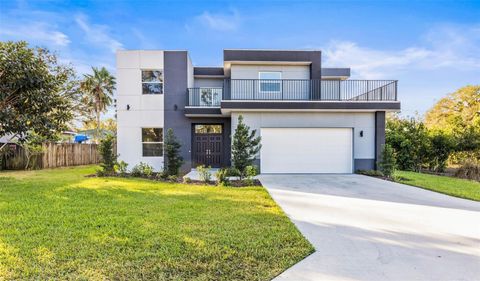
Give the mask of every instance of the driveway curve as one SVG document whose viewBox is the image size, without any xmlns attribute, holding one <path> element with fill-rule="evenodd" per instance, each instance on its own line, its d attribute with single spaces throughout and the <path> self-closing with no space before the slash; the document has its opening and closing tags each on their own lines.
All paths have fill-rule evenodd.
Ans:
<svg viewBox="0 0 480 281">
<path fill-rule="evenodd" d="M 480 280 L 480 203 L 448 196 L 414 187 L 359 175 L 260 175 L 260 179 L 271 195 L 315 248 L 316 252 L 284 272 L 273 280 L 403 280 Z"/>
</svg>

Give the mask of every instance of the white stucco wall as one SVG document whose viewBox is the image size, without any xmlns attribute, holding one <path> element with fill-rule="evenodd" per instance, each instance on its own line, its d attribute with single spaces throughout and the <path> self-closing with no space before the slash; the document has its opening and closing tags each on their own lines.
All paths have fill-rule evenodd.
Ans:
<svg viewBox="0 0 480 281">
<path fill-rule="evenodd" d="M 262 127 L 268 127 L 272 128 L 279 127 L 310 128 L 308 127 L 319 128 L 325 127 L 338 128 L 353 128 L 354 155 L 354 159 L 375 159 L 375 113 L 365 112 L 355 112 L 351 113 L 347 112 L 274 112 L 232 112 L 231 116 L 232 120 L 232 136 L 238 124 L 238 116 L 242 115 L 245 123 L 252 129 L 256 129 L 258 136 Z M 360 137 L 360 133 L 363 129 L 363 137 Z"/>
<path fill-rule="evenodd" d="M 119 159 L 128 163 L 130 169 L 135 165 L 142 161 L 152 165 L 156 170 L 160 170 L 163 166 L 163 157 L 142 157 L 142 143 L 141 128 L 164 128 L 164 95 L 142 95 L 141 74 L 141 70 L 163 70 L 164 62 L 164 55 L 163 51 L 117 51 L 117 62 L 117 148 L 119 155 Z M 127 105 L 131 107 L 127 111 Z"/>
</svg>

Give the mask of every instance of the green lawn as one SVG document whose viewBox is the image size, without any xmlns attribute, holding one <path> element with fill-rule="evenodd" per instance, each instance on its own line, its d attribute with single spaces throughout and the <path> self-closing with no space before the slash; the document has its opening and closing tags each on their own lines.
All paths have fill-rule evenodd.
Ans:
<svg viewBox="0 0 480 281">
<path fill-rule="evenodd" d="M 84 280 L 126 279 L 164 280 L 269 280 L 313 252 L 312 248 L 262 187 L 236 188 L 196 186 L 163 183 L 138 179 L 102 178 L 86 178 L 85 175 L 94 173 L 95 166 L 38 171 L 18 172 L 0 172 L 0 280 L 8 279 L 27 280 L 67 279 Z"/>
<path fill-rule="evenodd" d="M 444 176 L 440 176 L 406 171 L 397 171 L 395 174 L 398 182 L 419 187 L 449 195 L 473 200 L 480 201 L 480 182 Z"/>
</svg>

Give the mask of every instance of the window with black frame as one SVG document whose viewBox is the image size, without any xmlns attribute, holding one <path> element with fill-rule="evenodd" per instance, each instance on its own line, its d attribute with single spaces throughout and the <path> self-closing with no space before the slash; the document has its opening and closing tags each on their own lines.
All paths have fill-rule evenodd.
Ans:
<svg viewBox="0 0 480 281">
<path fill-rule="evenodd" d="M 163 94 L 163 71 L 161 70 L 142 70 L 142 94 Z"/>
<path fill-rule="evenodd" d="M 142 153 L 143 157 L 159 157 L 163 156 L 163 128 L 142 128 Z"/>
</svg>

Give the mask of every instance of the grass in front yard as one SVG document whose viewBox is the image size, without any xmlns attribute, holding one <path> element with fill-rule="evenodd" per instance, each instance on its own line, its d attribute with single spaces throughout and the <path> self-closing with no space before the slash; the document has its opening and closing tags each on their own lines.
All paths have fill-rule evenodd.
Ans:
<svg viewBox="0 0 480 281">
<path fill-rule="evenodd" d="M 196 186 L 164 183 L 138 179 L 102 178 L 87 178 L 83 176 L 94 172 L 93 166 L 38 171 L 0 172 L 0 279 L 27 279 L 44 280 L 48 279 L 115 280 L 137 279 L 160 280 L 269 280 L 311 253 L 313 249 L 262 187 L 235 188 Z"/>
<path fill-rule="evenodd" d="M 440 176 L 421 173 L 406 171 L 396 171 L 395 175 L 396 177 L 396 181 L 402 183 L 419 187 L 449 195 L 472 200 L 480 201 L 480 182 L 473 181 L 445 176 Z"/>
</svg>

